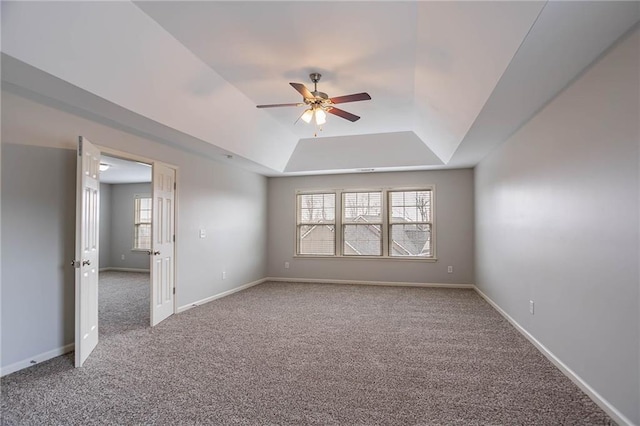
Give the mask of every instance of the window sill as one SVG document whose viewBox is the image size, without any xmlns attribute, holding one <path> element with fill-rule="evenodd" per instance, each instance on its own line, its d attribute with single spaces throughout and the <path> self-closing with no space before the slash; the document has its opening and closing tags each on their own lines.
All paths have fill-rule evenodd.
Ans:
<svg viewBox="0 0 640 426">
<path fill-rule="evenodd" d="M 437 262 L 438 258 L 429 258 L 408 256 L 404 257 L 396 256 L 392 257 L 386 256 L 355 256 L 333 255 L 294 255 L 293 257 L 297 259 L 336 259 L 343 260 L 341 259 L 358 260 L 368 260 L 391 261 L 416 261 L 421 262 L 432 263 Z"/>
</svg>

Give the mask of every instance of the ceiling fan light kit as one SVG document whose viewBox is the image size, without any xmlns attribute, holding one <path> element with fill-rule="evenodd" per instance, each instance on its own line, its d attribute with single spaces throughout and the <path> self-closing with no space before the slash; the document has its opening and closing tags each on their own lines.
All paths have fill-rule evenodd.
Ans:
<svg viewBox="0 0 640 426">
<path fill-rule="evenodd" d="M 316 108 L 315 113 L 316 124 L 319 125 L 323 125 L 325 122 L 326 124 L 326 115 L 325 111 L 321 108 Z"/>
<path fill-rule="evenodd" d="M 310 123 L 314 114 L 312 109 L 308 109 L 304 111 L 301 117 L 302 120 L 307 123 Z"/>
<path fill-rule="evenodd" d="M 312 72 L 309 76 L 314 85 L 314 90 L 310 91 L 301 83 L 291 83 L 289 84 L 303 96 L 303 103 L 297 103 L 257 105 L 257 108 L 265 108 L 295 106 L 307 106 L 308 108 L 304 111 L 300 117 L 304 122 L 309 123 L 315 118 L 315 125 L 320 126 L 326 123 L 327 113 L 332 114 L 352 122 L 359 121 L 360 117 L 343 110 L 334 107 L 335 104 L 360 101 L 371 99 L 370 95 L 365 92 L 331 98 L 325 93 L 317 90 L 317 84 L 321 78 L 321 74 Z"/>
</svg>

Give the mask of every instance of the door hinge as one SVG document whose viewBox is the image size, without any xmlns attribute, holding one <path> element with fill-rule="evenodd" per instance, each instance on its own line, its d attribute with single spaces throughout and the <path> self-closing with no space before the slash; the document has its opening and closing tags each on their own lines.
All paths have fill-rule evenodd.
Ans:
<svg viewBox="0 0 640 426">
<path fill-rule="evenodd" d="M 173 291 L 174 296 L 176 293 L 176 289 L 174 286 Z"/>
<path fill-rule="evenodd" d="M 175 233 L 173 236 L 173 242 L 175 242 Z"/>
<path fill-rule="evenodd" d="M 83 137 L 81 136 L 79 136 L 78 152 L 78 156 L 81 157 L 82 157 L 83 145 Z"/>
<path fill-rule="evenodd" d="M 177 182 L 174 181 L 174 190 L 178 189 L 177 188 Z"/>
</svg>

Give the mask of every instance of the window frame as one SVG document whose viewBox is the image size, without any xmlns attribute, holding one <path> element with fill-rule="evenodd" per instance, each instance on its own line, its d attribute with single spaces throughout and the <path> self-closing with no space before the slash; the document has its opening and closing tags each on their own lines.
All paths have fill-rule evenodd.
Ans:
<svg viewBox="0 0 640 426">
<path fill-rule="evenodd" d="M 295 252 L 294 256 L 299 257 L 335 257 L 337 254 L 337 242 L 338 238 L 337 225 L 338 200 L 335 191 L 325 190 L 319 190 L 317 191 L 296 191 L 295 200 L 295 220 L 296 224 L 295 239 Z M 334 239 L 333 250 L 333 254 L 322 254 L 300 253 L 301 247 L 301 227 L 318 225 L 318 223 L 312 222 L 305 222 L 301 221 L 301 215 L 298 213 L 301 205 L 301 196 L 305 195 L 334 195 L 334 203 L 333 222 L 322 223 L 322 225 L 333 226 L 333 233 Z"/>
<path fill-rule="evenodd" d="M 429 259 L 435 257 L 435 234 L 434 205 L 435 191 L 432 189 L 391 189 L 387 191 L 387 207 L 388 219 L 386 224 L 387 226 L 387 236 L 388 234 L 387 244 L 388 256 L 394 258 L 422 258 Z M 392 229 L 393 225 L 428 225 L 430 234 L 430 250 L 431 256 L 409 255 L 400 255 L 396 256 L 392 255 L 392 244 L 393 246 Z M 393 221 L 393 213 L 392 215 L 393 205 L 391 199 L 393 193 L 406 193 L 409 192 L 430 192 L 429 197 L 429 214 L 430 220 L 424 220 L 409 222 L 397 222 Z M 408 207 L 405 203 L 403 207 Z"/>
<path fill-rule="evenodd" d="M 437 262 L 436 217 L 436 186 L 432 184 L 418 186 L 379 187 L 359 188 L 325 189 L 312 189 L 296 190 L 294 198 L 295 230 L 294 236 L 295 240 L 293 258 L 358 259 L 366 259 L 419 262 Z M 391 192 L 406 192 L 409 191 L 431 191 L 431 256 L 390 256 L 391 238 L 390 232 L 392 223 L 390 221 L 391 209 L 389 196 Z M 362 255 L 344 254 L 343 242 L 344 238 L 343 207 L 343 193 L 361 193 L 363 192 L 381 192 L 381 222 L 382 242 L 381 255 Z M 334 230 L 334 254 L 328 255 L 300 254 L 299 249 L 298 196 L 306 194 L 334 194 L 335 198 Z"/>
<path fill-rule="evenodd" d="M 341 206 L 340 215 L 341 219 L 340 228 L 341 241 L 340 250 L 340 255 L 346 257 L 374 257 L 378 258 L 384 256 L 384 213 L 385 209 L 384 202 L 384 192 L 381 190 L 344 190 L 340 192 L 341 200 Z M 377 222 L 368 222 L 367 225 L 379 225 L 380 229 L 380 254 L 376 255 L 372 254 L 363 255 L 359 254 L 345 254 L 345 244 L 347 244 L 345 237 L 345 231 L 347 226 L 352 225 L 363 225 L 363 223 L 349 220 L 346 219 L 346 209 L 351 207 L 346 207 L 345 199 L 347 194 L 380 194 L 380 220 Z M 356 204 L 356 209 L 362 208 L 360 205 Z M 368 206 L 370 208 L 370 196 Z"/>
<path fill-rule="evenodd" d="M 151 195 L 147 194 L 135 194 L 134 197 L 133 220 L 132 251 L 142 251 L 146 252 L 151 250 L 153 238 L 152 237 L 153 230 L 152 226 L 153 220 L 152 216 L 153 212 L 153 200 Z M 147 225 L 149 228 L 149 246 L 148 248 L 137 246 L 137 243 L 139 243 L 137 236 L 138 235 L 137 230 L 140 225 Z M 142 222 L 139 218 L 139 214 L 141 210 L 148 210 L 138 208 L 139 200 L 148 199 L 149 201 L 150 208 L 148 209 L 150 213 L 150 218 L 148 222 Z"/>
</svg>

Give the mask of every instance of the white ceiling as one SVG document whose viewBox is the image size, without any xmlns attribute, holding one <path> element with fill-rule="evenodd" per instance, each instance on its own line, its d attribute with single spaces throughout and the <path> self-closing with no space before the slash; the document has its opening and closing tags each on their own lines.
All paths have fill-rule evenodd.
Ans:
<svg viewBox="0 0 640 426">
<path fill-rule="evenodd" d="M 152 169 L 151 165 L 134 161 L 126 160 L 110 156 L 102 155 L 99 163 L 109 165 L 108 169 L 100 172 L 100 182 L 110 184 L 137 183 L 150 183 L 152 180 Z"/>
<path fill-rule="evenodd" d="M 179 145 L 215 159 L 231 153 L 238 165 L 268 175 L 334 173 L 373 168 L 377 170 L 407 170 L 473 166 L 527 120 L 640 20 L 640 2 L 270 2 L 216 2 L 141 1 L 132 2 L 2 2 L 2 79 L 12 87 L 42 96 L 100 120 L 136 130 L 161 142 Z M 368 91 L 373 100 L 341 105 L 343 109 L 363 117 L 355 124 L 331 115 L 317 138 L 314 127 L 301 122 L 293 124 L 304 108 L 255 109 L 256 104 L 299 102 L 301 98 L 288 82 L 309 83 L 310 71 L 324 74 L 318 88 L 332 96 Z"/>
</svg>

